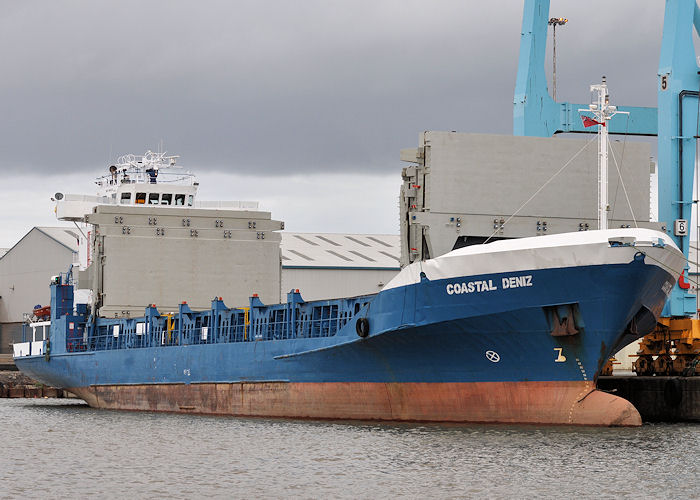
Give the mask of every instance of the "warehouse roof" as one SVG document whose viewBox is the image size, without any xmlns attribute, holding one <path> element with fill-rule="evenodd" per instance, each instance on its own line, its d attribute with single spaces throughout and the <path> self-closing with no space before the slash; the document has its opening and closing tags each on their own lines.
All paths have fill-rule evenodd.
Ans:
<svg viewBox="0 0 700 500">
<path fill-rule="evenodd" d="M 400 249 L 399 236 L 387 234 L 349 234 L 327 233 L 300 233 L 282 232 L 281 250 L 282 256 L 282 264 L 284 268 L 330 268 L 399 269 Z M 56 241 L 73 252 L 78 252 L 78 230 L 68 227 L 34 227 L 31 231 L 36 230 Z M 10 250 L 0 250 L 0 258 L 19 244 L 19 240 Z"/>
<path fill-rule="evenodd" d="M 77 229 L 61 227 L 34 227 L 38 230 L 75 252 L 78 252 L 78 246 L 79 234 Z"/>
<path fill-rule="evenodd" d="M 35 230 L 52 239 L 73 252 L 78 252 L 78 234 L 77 229 L 73 229 L 68 227 L 34 227 L 29 231 L 14 245 L 10 248 L 0 252 L 0 259 L 10 252 L 16 247 L 31 233 Z"/>
<path fill-rule="evenodd" d="M 399 235 L 379 234 L 349 234 L 327 233 L 300 233 L 282 232 L 281 250 L 282 256 L 282 267 L 287 268 L 334 268 L 399 269 L 400 249 Z"/>
</svg>

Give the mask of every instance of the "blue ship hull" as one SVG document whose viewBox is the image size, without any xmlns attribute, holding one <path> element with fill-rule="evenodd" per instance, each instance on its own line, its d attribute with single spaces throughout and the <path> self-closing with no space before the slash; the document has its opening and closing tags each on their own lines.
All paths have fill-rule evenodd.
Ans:
<svg viewBox="0 0 700 500">
<path fill-rule="evenodd" d="M 564 382 L 560 388 L 574 387 L 574 392 L 592 391 L 594 378 L 628 330 L 628 326 L 639 311 L 649 311 L 657 317 L 667 300 L 662 285 L 674 278 L 664 269 L 635 258 L 630 263 L 480 275 L 462 279 L 429 280 L 388 290 L 368 299 L 368 303 L 357 315 L 367 319 L 370 327 L 367 338 L 357 336 L 355 321 L 349 321 L 333 336 L 314 338 L 295 338 L 66 352 L 54 352 L 49 356 L 29 356 L 15 359 L 19 369 L 46 384 L 73 390 L 100 407 L 99 392 L 121 387 L 151 386 L 144 393 L 160 392 L 167 399 L 173 385 L 240 384 L 350 385 L 357 384 L 430 384 L 450 390 L 465 385 L 502 383 L 511 384 Z M 546 311 L 575 303 L 575 334 L 552 336 L 553 324 Z M 448 406 L 443 420 L 473 420 L 467 415 L 454 415 Z M 282 411 L 280 415 L 344 418 L 348 415 L 324 414 L 297 415 Z M 53 329 L 64 327 L 73 317 L 56 318 Z M 202 405 L 184 405 L 208 413 L 220 412 Z M 114 399 L 109 407 L 129 407 Z M 135 409 L 157 409 L 140 402 Z M 353 389 L 345 387 L 349 398 L 355 397 Z M 496 421 L 509 421 L 507 411 Z M 533 397 L 538 389 L 527 386 Z"/>
<path fill-rule="evenodd" d="M 354 322 L 349 322 L 333 337 L 292 339 L 108 350 L 88 352 L 52 353 L 48 362 L 44 356 L 15 359 L 19 368 L 34 378 L 58 387 L 75 387 L 97 384 L 173 383 L 259 381 L 330 382 L 420 382 L 547 381 L 581 380 L 583 370 L 592 378 L 612 354 L 635 313 L 644 307 L 658 314 L 667 299 L 659 284 L 672 279 L 669 273 L 658 267 L 634 263 L 623 265 L 532 271 L 532 287 L 509 290 L 500 289 L 479 294 L 447 296 L 444 292 L 448 280 L 410 286 L 379 295 L 369 304 L 367 318 L 372 328 L 367 339 L 358 338 Z M 584 327 L 577 335 L 554 337 L 542 306 L 578 302 Z M 635 281 L 650 284 L 633 297 L 618 291 L 634 285 Z M 502 274 L 471 277 L 475 280 L 496 283 L 504 279 Z M 492 362 L 484 354 L 489 350 L 499 354 L 499 362 Z M 560 348 L 567 361 L 557 362 Z"/>
<path fill-rule="evenodd" d="M 214 319 L 222 303 L 213 302 L 211 311 L 193 313 L 182 306 L 177 332 L 167 330 L 154 310 L 140 320 L 150 325 L 140 337 L 122 320 L 98 319 L 92 332 L 83 332 L 70 350 L 65 348 L 79 317 L 68 314 L 52 320 L 51 355 L 16 357 L 16 364 L 22 371 L 41 382 L 74 391 L 93 406 L 122 409 L 180 411 L 221 414 L 298 417 L 618 425 L 637 425 L 641 422 L 635 408 L 619 398 L 595 391 L 595 377 L 617 347 L 644 334 L 636 326 L 659 316 L 674 280 L 673 269 L 650 262 L 643 253 L 632 251 L 624 263 L 538 269 L 432 279 L 422 272 L 416 282 L 389 288 L 372 297 L 305 303 L 298 294 L 290 294 L 290 303 L 268 307 L 251 298 L 250 320 L 243 337 L 232 329 L 222 341 L 222 321 L 199 322 L 200 330 L 188 328 L 186 318 L 204 314 Z M 304 330 L 305 310 L 336 305 L 336 330 L 326 329 L 326 335 L 314 336 L 311 329 Z M 121 324 L 121 338 L 110 334 L 115 324 Z M 106 340 L 97 335 L 101 328 L 109 333 Z M 363 338 L 360 320 L 369 328 Z M 204 336 L 203 324 L 211 325 Z"/>
</svg>

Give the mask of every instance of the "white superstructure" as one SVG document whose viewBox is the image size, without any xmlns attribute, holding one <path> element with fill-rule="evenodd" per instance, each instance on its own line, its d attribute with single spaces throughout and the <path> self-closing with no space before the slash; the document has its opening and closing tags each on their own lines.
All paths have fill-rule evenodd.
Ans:
<svg viewBox="0 0 700 500">
<path fill-rule="evenodd" d="M 153 205 L 169 207 L 186 207 L 231 210 L 258 210 L 258 203 L 250 201 L 220 201 L 199 203 L 196 199 L 199 183 L 195 175 L 176 164 L 178 156 L 168 155 L 164 152 L 155 153 L 148 150 L 144 155 L 140 156 L 130 154 L 120 157 L 117 162 L 109 167 L 109 173 L 96 179 L 97 191 L 96 195 L 83 195 L 56 193 L 54 199 L 56 203 L 56 217 L 60 220 L 79 222 L 98 205 L 115 205 L 138 206 Z"/>
</svg>

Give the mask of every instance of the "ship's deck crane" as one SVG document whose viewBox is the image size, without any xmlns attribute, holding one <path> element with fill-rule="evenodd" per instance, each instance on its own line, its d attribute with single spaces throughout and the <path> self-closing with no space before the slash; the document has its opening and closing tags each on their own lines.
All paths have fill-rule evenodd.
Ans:
<svg viewBox="0 0 700 500">
<path fill-rule="evenodd" d="M 609 122 L 609 133 L 651 136 L 658 135 L 659 207 L 659 219 L 664 230 L 672 236 L 685 255 L 689 256 L 689 224 L 693 202 L 693 185 L 695 165 L 695 145 L 698 135 L 698 94 L 700 83 L 692 37 L 692 30 L 700 31 L 700 10 L 694 0 L 667 0 L 666 4 L 658 79 L 658 108 L 618 106 L 619 111 L 629 112 L 629 115 L 620 114 Z M 524 8 L 519 60 L 514 99 L 514 135 L 548 137 L 561 132 L 588 132 L 579 119 L 578 109 L 588 105 L 555 102 L 549 95 L 544 66 L 550 0 L 525 0 Z M 673 318 L 697 315 L 696 297 L 688 291 L 682 278 L 675 286 L 662 315 Z"/>
</svg>

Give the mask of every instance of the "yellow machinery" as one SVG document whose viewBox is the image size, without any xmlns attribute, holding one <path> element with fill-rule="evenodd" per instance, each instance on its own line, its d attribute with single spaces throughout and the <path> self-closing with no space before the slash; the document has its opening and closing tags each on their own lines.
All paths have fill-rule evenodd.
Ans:
<svg viewBox="0 0 700 500">
<path fill-rule="evenodd" d="M 250 317 L 250 307 L 243 307 L 244 313 L 244 340 L 247 340 L 247 335 L 250 322 L 249 315 Z"/>
<path fill-rule="evenodd" d="M 613 371 L 614 365 L 618 365 L 622 364 L 614 357 L 610 357 L 608 361 L 602 368 L 600 374 L 602 376 L 611 376 L 613 375 Z"/>
<path fill-rule="evenodd" d="M 175 322 L 173 319 L 173 313 L 167 313 L 166 316 L 167 341 L 169 345 L 172 341 L 172 335 L 174 330 Z"/>
<path fill-rule="evenodd" d="M 633 370 L 638 375 L 678 375 L 687 376 L 700 375 L 700 319 L 682 318 L 660 318 L 655 331 L 642 338 L 636 360 L 633 364 Z"/>
</svg>

